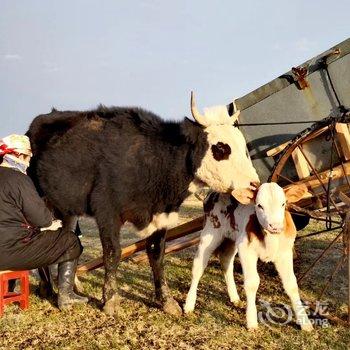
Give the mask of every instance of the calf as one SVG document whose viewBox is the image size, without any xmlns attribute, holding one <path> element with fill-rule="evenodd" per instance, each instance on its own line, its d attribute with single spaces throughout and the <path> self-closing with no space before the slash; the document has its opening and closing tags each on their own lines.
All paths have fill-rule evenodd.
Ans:
<svg viewBox="0 0 350 350">
<path fill-rule="evenodd" d="M 196 300 L 197 286 L 212 253 L 217 252 L 223 269 L 229 295 L 231 302 L 238 303 L 240 299 L 236 287 L 233 275 L 234 258 L 238 251 L 243 270 L 244 278 L 244 288 L 246 293 L 247 303 L 246 317 L 248 329 L 258 328 L 256 303 L 256 294 L 259 284 L 259 276 L 257 270 L 257 262 L 258 258 L 265 262 L 273 262 L 280 276 L 285 290 L 291 301 L 297 320 L 303 330 L 310 331 L 313 327 L 300 300 L 297 282 L 293 269 L 293 246 L 296 235 L 296 230 L 290 213 L 285 210 L 286 203 L 292 203 L 300 200 L 307 191 L 306 186 L 294 186 L 284 191 L 277 183 L 264 183 L 259 188 L 234 190 L 232 196 L 213 192 L 207 198 L 204 205 L 205 215 L 205 223 L 197 253 L 193 263 L 191 286 L 187 296 L 184 309 L 187 314 L 194 310 Z"/>
</svg>

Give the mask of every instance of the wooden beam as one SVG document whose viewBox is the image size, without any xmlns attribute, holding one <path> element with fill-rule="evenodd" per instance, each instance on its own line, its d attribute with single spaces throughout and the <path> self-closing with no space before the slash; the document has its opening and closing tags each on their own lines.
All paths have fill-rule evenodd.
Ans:
<svg viewBox="0 0 350 350">
<path fill-rule="evenodd" d="M 292 141 L 288 141 L 284 143 L 279 145 L 278 146 L 271 149 L 266 152 L 266 155 L 269 156 L 274 156 L 276 155 L 285 149 L 291 142 Z"/>
<path fill-rule="evenodd" d="M 203 222 L 204 218 L 202 216 L 178 226 L 171 229 L 167 231 L 166 241 L 170 241 L 184 236 L 195 232 L 201 230 L 203 226 Z M 121 260 L 126 259 L 131 256 L 137 252 L 144 250 L 146 247 L 146 239 L 142 239 L 132 244 L 122 248 L 121 256 Z M 98 268 L 103 266 L 103 257 L 100 257 L 93 260 L 78 266 L 77 273 L 79 275 Z"/>
<path fill-rule="evenodd" d="M 296 182 L 290 185 L 283 187 L 286 189 L 295 185 L 301 184 L 305 184 L 311 192 L 310 191 L 305 194 L 302 199 L 298 202 L 298 206 L 306 207 L 312 204 L 311 198 L 317 195 L 316 193 L 312 194 L 312 190 L 315 191 L 320 188 L 321 184 L 315 175 L 309 177 Z M 344 174 L 341 164 L 333 169 L 332 176 L 332 181 L 335 181 L 339 179 L 344 178 Z M 320 173 L 319 172 L 319 176 L 323 184 L 327 186 L 330 173 L 331 171 L 327 170 Z M 337 191 L 347 192 L 349 189 L 347 183 L 346 184 L 337 186 Z M 350 162 L 346 162 L 348 163 L 344 163 L 344 169 L 346 176 L 350 176 Z M 324 194 L 323 190 L 322 192 L 318 194 Z"/>
<path fill-rule="evenodd" d="M 341 191 L 340 190 L 338 195 L 340 200 L 350 207 L 350 198 L 343 192 Z"/>
<path fill-rule="evenodd" d="M 348 125 L 344 123 L 336 123 L 335 130 L 336 128 L 336 133 L 338 141 L 339 141 L 341 150 L 346 161 L 350 159 L 350 135 Z"/>
<path fill-rule="evenodd" d="M 298 181 L 291 185 L 286 186 L 286 188 L 298 184 L 304 184 L 308 186 L 308 188 L 313 189 L 317 188 L 317 187 L 321 186 L 320 182 L 319 181 L 315 175 L 313 175 L 306 178 L 304 178 L 299 181 Z M 334 167 L 331 175 L 333 181 L 344 177 L 344 173 L 341 165 Z M 326 170 L 320 173 L 319 172 L 319 177 L 321 180 L 323 184 L 327 184 L 330 174 L 330 170 Z M 350 176 L 350 162 L 347 162 L 343 164 L 345 173 L 346 176 Z"/>
<path fill-rule="evenodd" d="M 276 155 L 285 149 L 291 142 L 291 140 L 288 141 L 277 146 L 267 151 L 266 154 L 268 156 L 274 156 Z M 304 142 L 308 141 L 317 137 L 323 133 L 327 130 L 328 130 L 328 126 L 326 126 L 316 131 L 312 134 L 306 137 L 303 141 Z"/>
<path fill-rule="evenodd" d="M 307 161 L 299 148 L 298 147 L 292 152 L 292 156 L 295 166 L 299 179 L 303 179 L 310 176 L 310 169 L 308 164 Z"/>
<path fill-rule="evenodd" d="M 165 250 L 165 254 L 173 253 L 195 245 L 199 243 L 200 239 L 200 234 L 199 234 L 194 237 L 190 239 L 184 239 L 179 242 L 174 242 L 174 243 L 167 246 Z M 133 257 L 132 260 L 134 262 L 142 262 L 147 261 L 148 257 L 146 252 L 141 252 L 141 253 Z"/>
<path fill-rule="evenodd" d="M 329 126 L 326 126 L 312 133 L 308 136 L 307 135 L 303 141 L 304 144 L 305 142 L 316 138 L 322 134 L 329 129 Z"/>
</svg>

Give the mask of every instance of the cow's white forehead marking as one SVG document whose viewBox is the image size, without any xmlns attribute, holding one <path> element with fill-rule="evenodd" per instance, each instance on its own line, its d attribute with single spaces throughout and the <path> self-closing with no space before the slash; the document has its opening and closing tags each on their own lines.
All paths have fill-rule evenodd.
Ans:
<svg viewBox="0 0 350 350">
<path fill-rule="evenodd" d="M 149 225 L 142 230 L 138 231 L 136 229 L 136 234 L 141 237 L 144 238 L 148 237 L 156 231 L 162 229 L 168 229 L 173 227 L 177 224 L 178 220 L 178 213 L 176 212 L 172 212 L 170 213 L 161 213 L 153 215 L 152 221 L 149 224 Z"/>
<path fill-rule="evenodd" d="M 256 204 L 261 204 L 261 205 L 265 204 L 269 206 L 269 207 L 273 207 L 275 203 L 279 205 L 283 204 L 286 200 L 286 198 L 283 189 L 276 183 L 270 182 L 272 183 L 263 183 L 259 188 L 256 198 Z"/>
<path fill-rule="evenodd" d="M 278 230 L 282 230 L 284 225 L 285 209 L 286 207 L 282 205 L 286 202 L 286 198 L 283 190 L 278 184 L 274 183 L 265 183 L 260 186 L 256 197 L 255 204 L 256 211 L 257 217 L 261 226 L 265 229 L 269 229 L 269 224 L 273 227 Z"/>
<path fill-rule="evenodd" d="M 231 125 L 233 124 L 235 120 L 229 116 L 227 109 L 227 107 L 222 105 L 218 105 L 220 106 L 216 106 L 208 107 L 204 108 L 204 115 L 205 117 L 211 125 Z"/>
</svg>

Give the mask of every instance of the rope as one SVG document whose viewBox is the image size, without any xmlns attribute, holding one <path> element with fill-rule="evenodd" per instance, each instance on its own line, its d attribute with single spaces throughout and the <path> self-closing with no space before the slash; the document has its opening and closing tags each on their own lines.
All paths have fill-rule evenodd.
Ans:
<svg viewBox="0 0 350 350">
<path fill-rule="evenodd" d="M 239 127 L 242 126 L 261 126 L 268 125 L 266 126 L 273 125 L 286 125 L 299 124 L 303 124 L 314 123 L 319 122 L 319 120 L 315 121 L 314 120 L 311 120 L 307 121 L 300 121 L 282 122 L 276 122 L 258 123 L 243 123 L 235 122 L 234 125 Z"/>
<path fill-rule="evenodd" d="M 321 62 L 321 67 L 320 67 L 322 70 L 323 68 L 326 73 L 330 84 L 330 86 L 337 101 L 338 106 L 337 106 L 341 114 L 344 114 L 346 111 L 346 109 L 340 101 L 339 97 L 335 89 L 335 87 L 332 79 L 328 69 L 328 65 L 326 61 L 326 59 L 328 58 L 324 57 Z"/>
</svg>

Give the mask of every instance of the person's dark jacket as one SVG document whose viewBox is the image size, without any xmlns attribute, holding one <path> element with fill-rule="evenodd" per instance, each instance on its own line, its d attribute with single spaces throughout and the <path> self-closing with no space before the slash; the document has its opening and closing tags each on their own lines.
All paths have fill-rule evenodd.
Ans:
<svg viewBox="0 0 350 350">
<path fill-rule="evenodd" d="M 40 228 L 50 226 L 52 222 L 52 216 L 44 201 L 39 196 L 33 183 L 29 177 L 16 170 L 0 166 L 0 270 L 28 270 L 46 266 L 78 258 L 82 251 L 82 247 L 78 238 L 73 232 L 61 229 L 40 231 Z"/>
<path fill-rule="evenodd" d="M 40 232 L 40 228 L 50 226 L 52 222 L 52 215 L 46 206 L 44 201 L 38 194 L 34 185 L 30 178 L 26 175 L 16 170 L 10 168 L 0 167 L 0 250 L 12 250 L 30 240 L 36 234 Z"/>
</svg>

